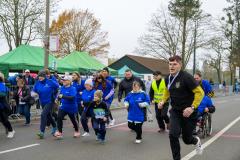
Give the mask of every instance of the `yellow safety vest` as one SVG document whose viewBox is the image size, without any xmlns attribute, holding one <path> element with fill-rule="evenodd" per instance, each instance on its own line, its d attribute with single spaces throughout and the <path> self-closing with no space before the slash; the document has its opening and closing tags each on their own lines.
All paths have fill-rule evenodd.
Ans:
<svg viewBox="0 0 240 160">
<path fill-rule="evenodd" d="M 163 94 L 165 87 L 165 83 L 164 79 L 162 79 L 160 84 L 158 89 L 157 86 L 156 79 L 154 82 L 153 80 L 152 87 L 154 91 L 154 100 L 157 104 L 158 103 L 162 101 Z"/>
</svg>

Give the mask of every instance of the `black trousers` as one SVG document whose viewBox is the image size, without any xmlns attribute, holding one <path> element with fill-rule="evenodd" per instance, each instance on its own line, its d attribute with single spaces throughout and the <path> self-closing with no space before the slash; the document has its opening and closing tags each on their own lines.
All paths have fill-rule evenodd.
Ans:
<svg viewBox="0 0 240 160">
<path fill-rule="evenodd" d="M 192 113 L 188 118 L 184 117 L 183 118 L 183 113 L 175 110 L 173 109 L 172 109 L 168 112 L 170 112 L 170 128 L 169 132 L 170 144 L 172 152 L 173 159 L 175 160 L 179 160 L 181 159 L 180 148 L 179 137 L 182 130 L 182 138 L 185 144 L 189 145 L 191 144 L 195 145 L 197 142 L 198 141 L 197 138 L 192 135 L 194 127 L 197 122 L 198 116 L 197 117 L 197 112 Z"/>
<path fill-rule="evenodd" d="M 163 108 L 162 109 L 158 109 L 158 103 L 155 103 L 155 108 L 157 123 L 158 121 L 159 128 L 165 129 L 165 124 L 166 123 L 169 123 L 169 118 L 167 114 L 169 106 L 169 103 L 164 104 Z M 165 121 L 165 123 L 163 122 Z"/>
<path fill-rule="evenodd" d="M 8 128 L 8 131 L 11 132 L 13 131 L 11 124 L 8 119 L 8 115 L 5 114 L 6 108 L 2 109 L 0 111 L 0 116 L 3 123 L 6 128 Z"/>
<path fill-rule="evenodd" d="M 142 127 L 143 123 L 136 123 L 136 124 L 133 122 L 129 122 L 128 120 L 128 127 L 134 131 L 136 132 L 136 138 L 137 140 L 141 140 L 142 138 Z"/>
<path fill-rule="evenodd" d="M 83 106 L 82 108 L 82 105 L 78 103 L 77 102 L 78 108 L 78 112 L 79 114 L 77 114 L 77 120 L 79 124 L 79 119 L 80 119 L 79 115 L 80 113 L 80 117 L 82 115 L 84 108 Z"/>
<path fill-rule="evenodd" d="M 68 114 L 69 117 L 75 129 L 75 131 L 78 131 L 78 123 L 76 118 L 76 114 L 73 114 L 69 113 L 62 109 L 59 109 L 58 114 L 57 126 L 59 131 L 60 132 L 62 133 L 63 122 L 63 118 Z"/>
</svg>

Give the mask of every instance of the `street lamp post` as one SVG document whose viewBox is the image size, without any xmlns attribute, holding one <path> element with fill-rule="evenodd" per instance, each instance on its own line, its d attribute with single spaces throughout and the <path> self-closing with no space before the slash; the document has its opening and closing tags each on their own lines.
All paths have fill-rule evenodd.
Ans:
<svg viewBox="0 0 240 160">
<path fill-rule="evenodd" d="M 46 0 L 46 18 L 45 33 L 45 49 L 44 64 L 44 70 L 47 69 L 47 68 L 49 64 L 49 8 L 50 0 Z"/>
</svg>

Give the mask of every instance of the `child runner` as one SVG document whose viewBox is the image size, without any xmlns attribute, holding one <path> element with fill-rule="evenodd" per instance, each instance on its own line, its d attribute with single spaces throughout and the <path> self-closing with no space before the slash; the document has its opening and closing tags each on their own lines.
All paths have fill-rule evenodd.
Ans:
<svg viewBox="0 0 240 160">
<path fill-rule="evenodd" d="M 141 143 L 142 135 L 142 126 L 146 116 L 146 110 L 144 110 L 144 107 L 148 107 L 146 106 L 150 105 L 150 101 L 149 97 L 145 92 L 141 90 L 140 83 L 136 81 L 134 82 L 133 83 L 133 91 L 128 94 L 124 101 L 124 103 L 127 109 L 129 109 L 127 120 L 128 120 L 128 127 L 132 130 L 136 132 L 136 139 L 135 143 Z"/>
<path fill-rule="evenodd" d="M 108 111 L 110 107 L 112 102 L 112 98 L 111 98 L 114 93 L 114 89 L 111 83 L 106 80 L 103 76 L 102 74 L 98 74 L 96 81 L 94 85 L 95 90 L 99 90 L 103 91 L 103 100 L 106 104 L 108 109 Z M 109 128 L 109 119 L 107 116 L 107 124 L 106 128 Z"/>
<path fill-rule="evenodd" d="M 92 101 L 86 111 L 86 117 L 88 117 L 88 120 L 91 116 L 90 113 L 89 113 L 91 109 L 93 110 L 92 114 L 93 124 L 93 128 L 97 134 L 97 139 L 98 141 L 101 137 L 101 144 L 105 144 L 105 138 L 106 130 L 105 125 L 107 118 L 108 114 L 109 116 L 108 109 L 106 103 L 102 101 L 103 92 L 101 90 L 97 90 L 94 94 L 94 101 Z M 100 124 L 100 129 L 99 127 Z"/>
<path fill-rule="evenodd" d="M 38 74 L 39 80 L 36 82 L 32 91 L 33 97 L 35 97 L 39 96 L 40 102 L 41 105 L 43 110 L 42 109 L 41 118 L 40 131 L 38 134 L 39 137 L 42 138 L 44 137 L 44 133 L 47 121 L 47 118 L 53 127 L 51 134 L 53 134 L 56 132 L 57 128 L 56 124 L 52 116 L 52 112 L 51 111 L 54 107 L 55 106 L 54 101 L 54 91 L 59 88 L 59 84 L 56 83 L 51 80 L 47 79 L 46 74 L 47 73 L 43 70 L 40 70 Z"/>
<path fill-rule="evenodd" d="M 81 103 L 83 108 L 84 106 L 84 110 L 81 117 L 81 122 L 85 133 L 81 136 L 83 137 L 88 136 L 90 136 L 88 125 L 88 120 L 85 114 L 88 107 L 90 103 L 90 102 L 94 100 L 94 96 L 95 90 L 94 91 L 92 87 L 92 83 L 93 83 L 91 79 L 87 79 L 89 80 L 86 80 L 85 85 L 86 90 L 85 90 L 81 93 L 82 95 L 82 99 Z M 90 115 L 92 115 L 92 110 L 89 111 Z"/>
<path fill-rule="evenodd" d="M 62 132 L 63 120 L 67 113 L 75 129 L 74 139 L 80 136 L 80 131 L 79 133 L 77 118 L 76 119 L 78 112 L 78 108 L 77 104 L 76 91 L 72 84 L 72 77 L 70 76 L 66 76 L 62 79 L 64 80 L 63 86 L 61 87 L 60 96 L 59 94 L 58 99 L 55 100 L 55 103 L 59 103 L 58 102 L 61 98 L 61 104 L 58 113 L 58 119 L 57 121 L 58 131 L 53 135 L 58 138 L 62 138 Z"/>
</svg>

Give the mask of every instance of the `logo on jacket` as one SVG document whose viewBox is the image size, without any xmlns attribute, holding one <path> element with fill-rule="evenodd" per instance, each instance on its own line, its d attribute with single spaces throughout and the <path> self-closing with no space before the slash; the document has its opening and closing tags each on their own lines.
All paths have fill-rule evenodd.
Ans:
<svg viewBox="0 0 240 160">
<path fill-rule="evenodd" d="M 176 88 L 180 88 L 180 82 L 176 82 L 176 86 L 175 84 Z"/>
<path fill-rule="evenodd" d="M 45 87 L 49 87 L 47 83 Z"/>
</svg>

